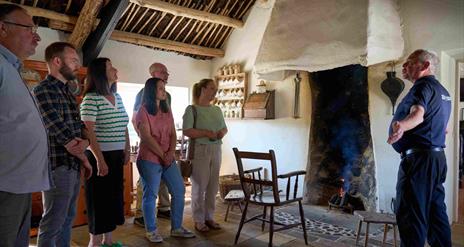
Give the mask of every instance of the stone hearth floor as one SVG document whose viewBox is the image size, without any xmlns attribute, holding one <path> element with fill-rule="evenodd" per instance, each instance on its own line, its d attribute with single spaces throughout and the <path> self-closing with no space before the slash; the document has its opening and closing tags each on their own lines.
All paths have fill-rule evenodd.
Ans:
<svg viewBox="0 0 464 247">
<path fill-rule="evenodd" d="M 196 231 L 197 237 L 192 239 L 178 239 L 169 237 L 170 221 L 165 219 L 159 219 L 158 224 L 161 233 L 164 238 L 164 242 L 160 244 L 149 243 L 144 236 L 144 229 L 133 224 L 133 217 L 126 218 L 126 223 L 114 232 L 114 239 L 120 241 L 126 246 L 136 247 L 153 246 L 171 246 L 194 247 L 232 246 L 241 216 L 239 208 L 235 206 L 233 211 L 229 213 L 228 222 L 223 222 L 227 206 L 219 198 L 217 202 L 216 219 L 224 229 L 212 231 L 202 235 Z M 334 247 L 355 246 L 355 233 L 358 221 L 355 216 L 334 210 L 329 210 L 325 207 L 304 205 L 304 209 L 307 228 L 309 246 L 320 247 Z M 268 223 L 264 232 L 261 231 L 260 222 L 256 221 L 244 225 L 237 247 L 256 247 L 267 246 L 268 236 Z M 274 246 L 291 247 L 305 246 L 301 227 L 274 233 Z M 298 204 L 279 208 L 276 212 L 276 221 L 287 223 L 299 221 Z M 89 238 L 87 225 L 73 228 L 72 237 L 72 246 L 87 246 Z M 383 225 L 377 224 L 371 224 L 370 229 L 369 246 L 381 246 L 383 234 Z M 193 231 L 193 223 L 190 206 L 188 203 L 184 211 L 184 226 Z M 248 215 L 253 215 L 259 213 L 261 209 L 251 205 Z M 387 246 L 392 246 L 393 234 L 390 229 L 387 239 Z M 357 246 L 362 246 L 365 240 L 362 235 Z M 35 246 L 36 238 L 32 238 L 29 246 Z M 453 231 L 453 235 L 462 236 L 463 234 Z M 457 242 L 452 246 L 464 247 Z M 456 230 L 461 231 L 462 227 Z"/>
</svg>

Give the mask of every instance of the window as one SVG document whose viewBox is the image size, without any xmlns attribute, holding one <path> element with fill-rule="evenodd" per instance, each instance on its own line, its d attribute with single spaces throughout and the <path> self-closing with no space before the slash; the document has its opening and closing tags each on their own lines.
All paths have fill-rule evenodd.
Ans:
<svg viewBox="0 0 464 247">
<path fill-rule="evenodd" d="M 182 117 L 184 113 L 185 109 L 189 104 L 189 89 L 186 87 L 166 86 L 166 90 L 171 94 L 171 106 L 175 124 L 176 129 L 182 129 Z M 130 119 L 132 119 L 133 112 L 133 108 L 135 100 L 137 94 L 144 86 L 143 84 L 129 83 L 122 82 L 118 82 L 118 92 L 121 96 L 125 107 Z M 134 145 L 139 142 L 139 138 L 133 126 L 131 120 L 128 126 L 129 134 L 131 145 Z"/>
</svg>

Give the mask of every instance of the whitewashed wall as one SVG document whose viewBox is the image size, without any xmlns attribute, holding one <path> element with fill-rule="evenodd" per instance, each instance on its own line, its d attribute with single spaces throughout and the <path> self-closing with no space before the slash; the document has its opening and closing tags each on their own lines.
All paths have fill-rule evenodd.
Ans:
<svg viewBox="0 0 464 247">
<path fill-rule="evenodd" d="M 455 57 L 461 56 L 459 50 L 464 48 L 464 2 L 460 0 L 437 1 L 433 0 L 399 0 L 400 15 L 402 19 L 405 44 L 405 57 L 417 49 L 423 48 L 435 51 L 441 59 L 440 71 L 437 76 L 450 93 L 454 97 L 457 83 Z M 380 84 L 386 77 L 384 73 L 387 69 L 384 63 L 370 68 L 369 72 L 370 108 L 371 126 L 373 137 L 377 170 L 379 201 L 380 209 L 389 210 L 391 198 L 395 196 L 396 177 L 400 160 L 399 156 L 386 142 L 388 134 L 387 129 L 391 119 L 391 105 L 388 99 L 380 89 Z M 446 152 L 448 163 L 448 169 L 447 180 L 445 184 L 446 196 L 446 202 L 450 219 L 456 220 L 456 194 L 457 190 L 456 179 L 457 175 L 456 171 L 457 165 L 454 159 L 457 154 L 454 137 L 457 133 L 454 128 L 457 118 L 455 110 L 450 120 Z M 398 102 L 413 85 L 408 81 L 404 80 L 406 87 Z M 401 63 L 396 68 L 397 74 L 401 79 Z"/>
<path fill-rule="evenodd" d="M 245 150 L 266 152 L 270 149 L 275 149 L 279 173 L 297 170 L 306 170 L 308 155 L 311 98 L 307 74 L 303 72 L 303 79 L 301 83 L 300 106 L 301 118 L 297 119 L 292 118 L 294 93 L 293 74 L 282 81 L 268 83 L 268 89 L 276 89 L 276 120 L 226 120 L 229 132 L 224 140 L 223 149 L 221 174 L 228 174 L 237 173 L 237 167 L 232 150 L 233 146 Z M 214 59 L 211 74 L 216 74 L 216 70 L 225 65 L 237 63 L 242 64 L 243 70 L 249 73 L 249 92 L 253 91 L 258 81 L 256 76 L 253 72 L 253 66 L 265 28 L 270 15 L 270 9 L 255 5 L 247 17 L 246 24 L 242 30 L 235 30 L 230 37 L 225 48 L 225 57 L 220 59 Z"/>
<path fill-rule="evenodd" d="M 176 53 L 170 52 L 158 51 L 148 48 L 120 42 L 109 40 L 105 45 L 99 56 L 111 58 L 113 64 L 118 70 L 119 81 L 144 84 L 149 77 L 148 67 L 155 62 L 160 62 L 166 65 L 170 74 L 169 83 L 170 86 L 180 86 L 189 87 L 194 83 L 203 78 L 208 78 L 210 74 L 211 61 L 197 60 L 189 57 L 177 55 Z M 36 54 L 28 59 L 44 61 L 44 52 L 46 47 L 50 44 L 57 41 L 65 41 L 67 37 L 65 33 L 47 28 L 39 28 L 39 34 L 42 39 L 37 48 Z"/>
</svg>

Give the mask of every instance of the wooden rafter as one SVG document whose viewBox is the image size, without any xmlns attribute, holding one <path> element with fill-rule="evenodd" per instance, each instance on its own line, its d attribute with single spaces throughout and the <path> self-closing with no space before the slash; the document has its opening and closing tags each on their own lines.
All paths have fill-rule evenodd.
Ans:
<svg viewBox="0 0 464 247">
<path fill-rule="evenodd" d="M 24 5 L 19 5 L 23 8 L 31 15 L 33 16 L 42 17 L 49 19 L 60 21 L 67 23 L 70 23 L 75 24 L 77 21 L 77 17 L 70 16 L 53 11 L 40 8 L 32 7 Z M 0 3 L 7 3 L 12 4 L 12 2 L 1 0 L 0 1 Z"/>
<path fill-rule="evenodd" d="M 98 56 L 107 40 L 109 39 L 117 23 L 128 6 L 129 2 L 128 0 L 111 0 L 101 11 L 101 20 L 98 25 L 96 29 L 89 35 L 84 44 L 82 48 L 83 56 L 83 65 L 86 66 L 95 58 Z"/>
<path fill-rule="evenodd" d="M 211 57 L 223 57 L 225 52 L 221 49 L 211 48 L 175 41 L 151 37 L 146 35 L 137 34 L 119 31 L 114 30 L 110 38 L 112 40 L 147 46 L 162 49 L 200 56 Z M 49 27 L 55 29 L 69 32 L 73 31 L 78 20 L 78 18 L 59 13 L 54 11 L 22 5 L 22 7 L 28 11 L 30 15 L 42 17 L 49 19 Z M 233 28 L 218 24 L 214 26 L 210 42 L 208 37 L 206 44 L 211 43 L 218 47 L 219 41 L 224 39 L 229 36 Z M 185 26 L 175 35 L 175 40 L 179 39 L 179 37 L 184 31 L 191 24 L 188 34 L 183 37 L 187 38 L 194 29 L 198 29 L 195 34 L 199 31 L 204 31 L 203 29 L 208 26 L 202 21 L 191 19 L 189 19 Z M 166 13 L 162 12 L 162 16 L 158 17 L 155 26 L 152 31 L 154 30 Z M 6 1 L 0 0 L 0 3 L 11 3 Z M 200 6 L 204 9 L 208 8 L 208 6 Z M 224 13 L 229 15 L 230 9 Z M 243 15 L 243 11 L 240 11 L 238 15 Z M 192 2 L 194 7 L 198 3 Z M 98 18 L 94 26 L 100 21 Z M 237 0 L 233 5 L 234 5 L 241 0 Z M 221 14 L 225 12 L 220 11 Z M 145 28 L 145 24 L 142 28 Z"/>
<path fill-rule="evenodd" d="M 130 0 L 130 2 L 134 3 L 140 6 L 164 12 L 169 13 L 176 16 L 181 16 L 207 22 L 219 24 L 235 28 L 242 28 L 244 24 L 243 21 L 225 16 L 215 14 L 205 11 L 198 10 L 169 3 L 158 0 Z"/>
<path fill-rule="evenodd" d="M 207 48 L 202 46 L 192 45 L 180 42 L 156 38 L 143 35 L 125 32 L 115 30 L 112 34 L 111 39 L 125 42 L 134 44 L 141 45 L 175 51 L 191 54 L 210 57 L 224 57 L 224 51 L 220 49 Z"/>
<path fill-rule="evenodd" d="M 72 43 L 76 48 L 80 49 L 91 32 L 96 22 L 98 12 L 102 6 L 104 0 L 86 0 L 86 1 L 77 20 L 75 27 L 68 39 L 68 42 Z"/>
</svg>

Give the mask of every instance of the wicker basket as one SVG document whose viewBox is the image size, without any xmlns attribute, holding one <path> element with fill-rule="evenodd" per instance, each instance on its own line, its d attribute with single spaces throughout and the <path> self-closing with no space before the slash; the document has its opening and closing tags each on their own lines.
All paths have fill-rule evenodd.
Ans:
<svg viewBox="0 0 464 247">
<path fill-rule="evenodd" d="M 242 190 L 242 188 L 240 182 L 239 176 L 235 174 L 231 174 L 233 175 L 224 175 L 219 177 L 219 190 L 221 199 L 224 200 L 225 197 L 229 191 L 234 190 Z"/>
</svg>

